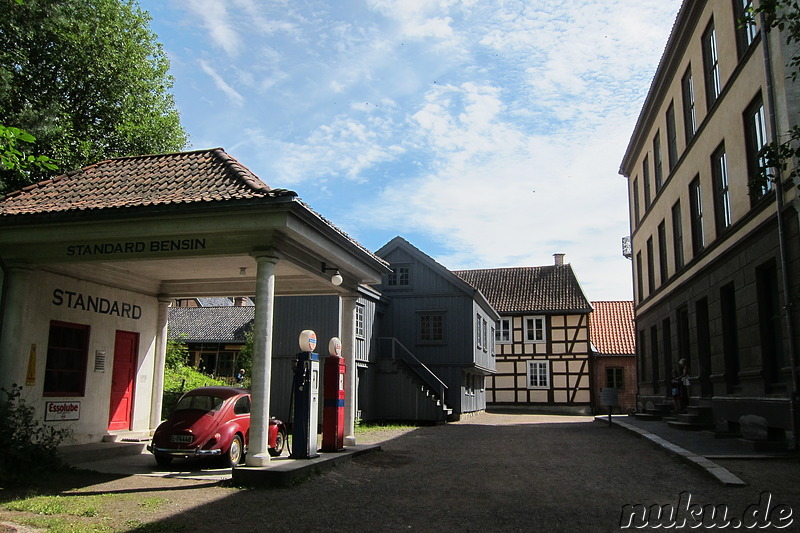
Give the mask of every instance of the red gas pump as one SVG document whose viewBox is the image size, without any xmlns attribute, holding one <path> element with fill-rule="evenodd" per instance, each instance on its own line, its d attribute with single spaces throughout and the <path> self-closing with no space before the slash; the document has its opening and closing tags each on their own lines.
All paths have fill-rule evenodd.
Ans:
<svg viewBox="0 0 800 533">
<path fill-rule="evenodd" d="M 326 358 L 324 366 L 324 401 L 322 439 L 322 452 L 337 452 L 343 450 L 344 436 L 345 376 L 346 370 L 344 360 L 341 356 L 341 341 L 335 337 L 329 342 L 329 350 L 330 356 Z"/>
</svg>

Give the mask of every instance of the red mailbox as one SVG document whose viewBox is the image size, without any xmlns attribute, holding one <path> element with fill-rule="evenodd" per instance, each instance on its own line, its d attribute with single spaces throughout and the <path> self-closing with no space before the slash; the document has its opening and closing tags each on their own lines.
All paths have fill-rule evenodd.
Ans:
<svg viewBox="0 0 800 533">
<path fill-rule="evenodd" d="M 322 452 L 338 452 L 344 448 L 344 418 L 345 396 L 345 376 L 346 370 L 344 360 L 341 356 L 341 344 L 338 338 L 333 337 L 329 345 L 330 356 L 326 358 L 324 366 L 324 401 L 322 437 Z"/>
</svg>

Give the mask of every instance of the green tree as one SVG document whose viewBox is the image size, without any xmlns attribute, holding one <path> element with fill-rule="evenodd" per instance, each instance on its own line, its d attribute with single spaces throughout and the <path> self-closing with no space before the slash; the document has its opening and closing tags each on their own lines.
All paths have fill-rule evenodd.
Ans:
<svg viewBox="0 0 800 533">
<path fill-rule="evenodd" d="M 16 0 L 0 0 L 0 114 L 0 124 L 13 125 L 37 137 L 37 152 L 59 162 L 63 169 L 70 170 L 113 157 L 177 151 L 185 147 L 187 138 L 175 106 L 168 60 L 149 27 L 150 16 L 132 0 L 26 0 L 21 4 Z M 0 168 L 0 193 L 54 174 L 51 168 L 35 166 L 26 173 Z"/>
<path fill-rule="evenodd" d="M 26 154 L 25 146 L 20 143 L 33 144 L 36 140 L 34 136 L 27 132 L 15 127 L 8 127 L 0 124 L 0 168 L 7 171 L 12 172 L 24 173 L 32 168 L 39 168 L 43 170 L 56 170 L 58 167 L 56 163 L 47 156 Z"/>
<path fill-rule="evenodd" d="M 168 339 L 167 342 L 165 357 L 165 368 L 172 370 L 178 370 L 185 366 L 189 357 L 188 346 L 183 341 L 183 339 Z"/>
</svg>

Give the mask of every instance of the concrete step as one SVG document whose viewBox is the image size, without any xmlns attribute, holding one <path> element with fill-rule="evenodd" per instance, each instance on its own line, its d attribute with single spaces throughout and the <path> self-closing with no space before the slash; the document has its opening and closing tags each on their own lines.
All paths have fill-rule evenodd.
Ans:
<svg viewBox="0 0 800 533">
<path fill-rule="evenodd" d="M 657 421 L 662 420 L 662 416 L 657 414 L 653 414 L 645 412 L 635 412 L 633 415 L 636 419 L 648 421 Z"/>
<path fill-rule="evenodd" d="M 747 445 L 747 446 L 755 451 L 764 452 L 784 452 L 788 450 L 788 443 L 785 441 L 755 440 L 740 438 L 739 441 Z"/>
<path fill-rule="evenodd" d="M 57 449 L 65 461 L 69 464 L 76 464 L 103 460 L 126 455 L 134 455 L 141 454 L 144 450 L 147 442 L 100 442 L 98 443 L 93 443 L 61 446 Z"/>
<path fill-rule="evenodd" d="M 678 429 L 692 431 L 698 431 L 710 429 L 714 426 L 704 423 L 686 421 L 680 418 L 677 420 L 673 420 L 668 422 L 668 426 Z"/>
</svg>

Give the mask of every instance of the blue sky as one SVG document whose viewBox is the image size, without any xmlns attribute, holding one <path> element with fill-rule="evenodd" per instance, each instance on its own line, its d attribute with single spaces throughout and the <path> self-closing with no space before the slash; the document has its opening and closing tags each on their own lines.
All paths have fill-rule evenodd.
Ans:
<svg viewBox="0 0 800 533">
<path fill-rule="evenodd" d="M 680 0 L 335 0 L 139 0 L 153 18 L 151 26 L 170 59 L 177 105 L 194 150 L 221 146 L 271 186 L 295 190 L 303 200 L 372 251 L 399 234 L 451 270 L 553 264 L 553 253 L 565 253 L 590 300 L 632 299 L 630 262 L 621 255 L 621 238 L 629 233 L 626 183 L 617 170 L 680 4 Z"/>
</svg>

